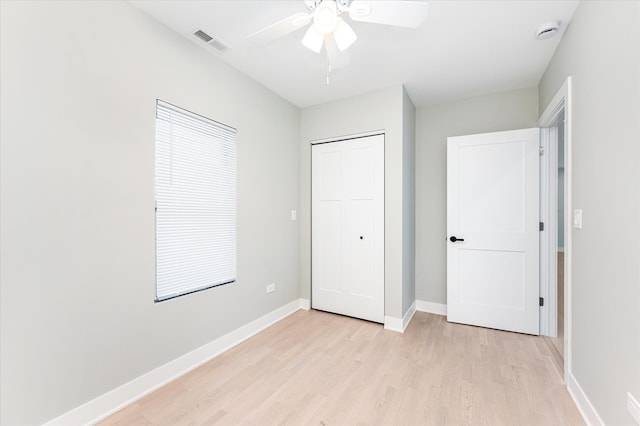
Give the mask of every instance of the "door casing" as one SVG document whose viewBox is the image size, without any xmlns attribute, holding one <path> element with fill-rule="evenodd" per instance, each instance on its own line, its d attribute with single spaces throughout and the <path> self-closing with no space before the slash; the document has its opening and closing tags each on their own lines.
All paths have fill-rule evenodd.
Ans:
<svg viewBox="0 0 640 426">
<path fill-rule="evenodd" d="M 573 150 L 572 135 L 572 77 L 568 76 L 540 116 L 538 123 L 542 130 L 542 144 L 551 145 L 550 139 L 553 135 L 553 130 L 560 122 L 564 121 L 564 237 L 564 379 L 565 383 L 569 383 L 572 365 L 572 225 L 572 154 Z M 550 336 L 549 328 L 557 319 L 557 295 L 551 284 L 549 277 L 557 271 L 547 269 L 555 264 L 556 250 L 556 238 L 547 238 L 540 248 L 541 265 L 547 268 L 541 271 L 541 294 L 546 294 L 549 300 L 541 310 L 541 321 L 544 317 L 547 325 L 545 330 L 541 330 L 541 334 Z M 549 231 L 545 234 L 557 233 L 556 213 L 551 210 L 547 199 L 543 200 L 547 205 L 541 212 L 541 219 L 549 225 Z M 542 184 L 548 186 L 551 180 L 555 181 L 552 168 L 548 165 L 542 175 Z M 545 161 L 550 161 L 549 157 L 542 156 Z M 548 152 L 553 151 L 553 146 L 549 146 Z"/>
</svg>

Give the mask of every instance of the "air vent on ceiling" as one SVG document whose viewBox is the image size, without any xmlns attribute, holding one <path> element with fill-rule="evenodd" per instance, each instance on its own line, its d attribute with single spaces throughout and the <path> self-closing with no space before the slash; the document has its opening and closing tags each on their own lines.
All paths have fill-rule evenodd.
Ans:
<svg viewBox="0 0 640 426">
<path fill-rule="evenodd" d="M 227 51 L 230 47 L 218 39 L 214 39 L 208 43 L 208 44 L 217 50 L 222 53 L 223 52 Z"/>
<path fill-rule="evenodd" d="M 194 32 L 194 35 L 202 40 L 206 43 L 210 42 L 213 38 L 201 30 L 196 30 L 198 31 Z"/>
<path fill-rule="evenodd" d="M 201 30 L 196 30 L 193 34 L 201 40 L 218 51 L 218 52 L 222 53 L 230 49 L 230 46 L 220 40 L 213 37 Z"/>
</svg>

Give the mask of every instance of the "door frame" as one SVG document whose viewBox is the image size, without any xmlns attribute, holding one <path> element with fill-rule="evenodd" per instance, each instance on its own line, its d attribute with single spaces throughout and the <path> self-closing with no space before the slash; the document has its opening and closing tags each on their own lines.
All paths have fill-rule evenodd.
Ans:
<svg viewBox="0 0 640 426">
<path fill-rule="evenodd" d="M 543 233 L 540 248 L 541 265 L 540 294 L 547 302 L 541 309 L 541 335 L 556 336 L 557 314 L 557 285 L 554 289 L 550 282 L 556 282 L 552 275 L 557 273 L 557 221 L 556 217 L 557 165 L 557 127 L 564 119 L 564 286 L 564 381 L 568 384 L 571 370 L 572 354 L 572 213 L 572 94 L 572 77 L 568 76 L 540 116 L 538 123 L 541 128 L 541 147 L 545 150 L 541 164 L 542 186 L 545 192 L 541 197 L 541 220 L 548 225 Z"/>
<path fill-rule="evenodd" d="M 540 232 L 540 296 L 545 301 L 540 310 L 540 335 L 553 338 L 557 337 L 557 255 L 555 256 L 557 245 L 557 150 L 558 135 L 557 120 L 562 120 L 564 114 L 560 114 L 549 127 L 540 126 L 540 146 L 541 150 L 540 171 L 540 221 L 544 223 L 544 232 Z"/>
</svg>

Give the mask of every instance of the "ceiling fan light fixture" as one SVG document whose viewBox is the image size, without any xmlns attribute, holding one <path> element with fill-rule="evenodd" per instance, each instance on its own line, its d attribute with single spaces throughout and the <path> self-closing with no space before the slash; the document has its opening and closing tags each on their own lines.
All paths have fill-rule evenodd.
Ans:
<svg viewBox="0 0 640 426">
<path fill-rule="evenodd" d="M 307 31 L 305 35 L 302 40 L 302 44 L 309 49 L 317 53 L 320 53 L 324 40 L 324 35 L 316 29 L 315 25 L 312 25 Z"/>
<path fill-rule="evenodd" d="M 337 9 L 335 1 L 331 0 L 324 0 L 317 7 L 314 14 L 314 24 L 313 24 L 320 33 L 327 34 L 331 33 L 335 29 L 337 22 Z"/>
<path fill-rule="evenodd" d="M 350 47 L 356 40 L 357 36 L 351 27 L 342 19 L 338 18 L 333 34 L 336 44 L 339 50 L 343 51 Z"/>
</svg>

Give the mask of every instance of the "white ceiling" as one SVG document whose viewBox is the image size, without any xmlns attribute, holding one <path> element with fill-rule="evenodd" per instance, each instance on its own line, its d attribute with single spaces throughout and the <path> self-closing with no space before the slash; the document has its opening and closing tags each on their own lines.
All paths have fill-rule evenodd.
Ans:
<svg viewBox="0 0 640 426">
<path fill-rule="evenodd" d="M 213 55 L 256 80 L 299 107 L 319 104 L 400 84 L 404 84 L 414 104 L 418 107 L 520 88 L 537 86 L 579 2 L 554 0 L 444 1 L 429 1 L 429 17 L 417 30 L 351 21 L 347 19 L 358 36 L 357 41 L 347 50 L 349 63 L 331 72 L 330 85 L 326 84 L 326 59 L 301 45 L 305 29 L 300 29 L 267 45 L 259 45 L 247 40 L 247 36 L 294 13 L 307 11 L 303 0 L 273 1 L 268 0 L 196 1 L 143 0 L 130 3 L 207 50 Z M 555 38 L 539 41 L 534 38 L 535 29 L 548 21 L 561 21 L 561 31 Z M 228 44 L 232 48 L 224 53 L 219 53 L 192 35 L 198 28 Z"/>
</svg>

